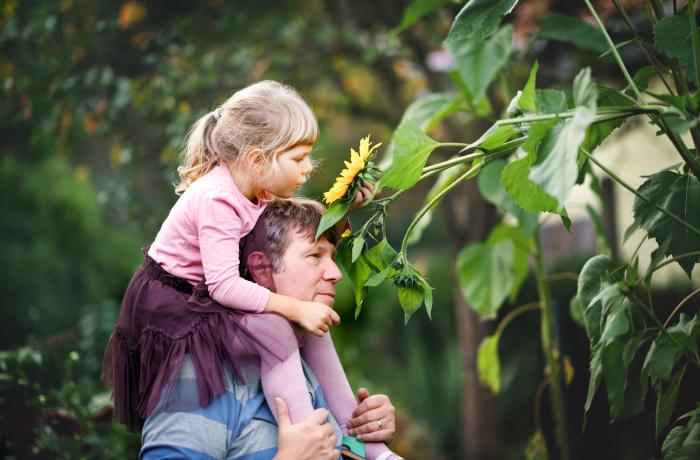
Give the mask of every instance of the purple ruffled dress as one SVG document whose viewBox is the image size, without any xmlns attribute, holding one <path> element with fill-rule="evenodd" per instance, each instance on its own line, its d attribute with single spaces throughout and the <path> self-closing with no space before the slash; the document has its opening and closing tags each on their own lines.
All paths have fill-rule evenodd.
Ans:
<svg viewBox="0 0 700 460">
<path fill-rule="evenodd" d="M 228 367 L 240 381 L 244 381 L 243 374 L 237 362 L 240 357 L 254 355 L 267 362 L 284 361 L 294 349 L 272 331 L 265 328 L 263 316 L 270 314 L 246 314 L 223 306 L 211 299 L 203 281 L 196 286 L 163 270 L 154 260 L 147 256 L 145 262 L 133 276 L 126 290 L 118 319 L 105 351 L 102 372 L 103 381 L 112 388 L 115 408 L 115 418 L 133 430 L 139 430 L 160 401 L 167 398 L 179 371 L 186 352 L 191 356 L 196 371 L 200 406 L 208 406 L 215 397 L 224 393 L 224 366 Z"/>
</svg>

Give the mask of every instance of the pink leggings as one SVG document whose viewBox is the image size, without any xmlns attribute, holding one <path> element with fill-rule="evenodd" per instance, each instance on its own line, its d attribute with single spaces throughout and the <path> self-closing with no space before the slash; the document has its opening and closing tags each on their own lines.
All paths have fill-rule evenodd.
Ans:
<svg viewBox="0 0 700 460">
<path fill-rule="evenodd" d="M 329 332 L 320 337 L 307 333 L 300 343 L 290 322 L 282 316 L 273 313 L 245 314 L 242 326 L 257 339 L 269 346 L 274 355 L 253 341 L 252 346 L 260 357 L 261 367 L 261 380 L 266 400 L 273 414 L 277 417 L 275 398 L 280 396 L 287 404 L 293 424 L 303 420 L 314 411 L 301 364 L 300 345 L 305 360 L 317 378 L 332 414 L 336 419 L 343 434 L 348 435 L 348 425 L 357 403 L 338 356 Z M 366 443 L 366 457 L 371 460 L 388 449 L 383 443 Z M 243 353 L 252 351 L 250 344 L 242 344 Z M 287 356 L 281 362 L 276 356 Z"/>
</svg>

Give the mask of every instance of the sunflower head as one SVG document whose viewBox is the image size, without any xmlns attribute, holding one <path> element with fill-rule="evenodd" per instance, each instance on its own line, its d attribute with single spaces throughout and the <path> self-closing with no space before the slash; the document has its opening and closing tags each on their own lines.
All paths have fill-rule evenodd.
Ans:
<svg viewBox="0 0 700 460">
<path fill-rule="evenodd" d="M 381 144 L 372 145 L 370 141 L 370 136 L 360 139 L 359 152 L 352 148 L 350 150 L 350 160 L 344 162 L 345 167 L 336 179 L 334 184 L 328 191 L 324 193 L 324 200 L 327 204 L 331 204 L 343 198 L 348 203 L 354 199 L 356 190 L 363 180 L 376 181 L 376 175 L 380 172 L 373 160 L 374 156 L 374 152 Z"/>
</svg>

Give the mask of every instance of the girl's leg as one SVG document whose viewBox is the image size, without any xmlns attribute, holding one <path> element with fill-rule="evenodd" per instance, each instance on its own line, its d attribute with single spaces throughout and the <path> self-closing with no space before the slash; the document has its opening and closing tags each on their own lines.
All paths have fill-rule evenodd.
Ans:
<svg viewBox="0 0 700 460">
<path fill-rule="evenodd" d="M 338 422 L 343 435 L 348 435 L 348 424 L 356 407 L 357 403 L 333 344 L 330 333 L 327 333 L 320 337 L 308 334 L 303 338 L 303 357 L 314 373 L 320 384 L 326 400 L 331 412 Z M 389 450 L 385 443 L 367 442 L 365 446 L 367 459 L 373 460 Z"/>
<path fill-rule="evenodd" d="M 292 423 L 297 423 L 303 420 L 313 412 L 313 406 L 301 364 L 299 345 L 296 335 L 289 321 L 280 315 L 268 313 L 246 314 L 242 325 L 255 338 L 253 344 L 255 351 L 260 357 L 260 375 L 265 398 L 272 413 L 277 419 L 275 398 L 280 397 L 285 401 L 288 407 Z M 280 362 L 279 356 L 286 357 Z"/>
</svg>

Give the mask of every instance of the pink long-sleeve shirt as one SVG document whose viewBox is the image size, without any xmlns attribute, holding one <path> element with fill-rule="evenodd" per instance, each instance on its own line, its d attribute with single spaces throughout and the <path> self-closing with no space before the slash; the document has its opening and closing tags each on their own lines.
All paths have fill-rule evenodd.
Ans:
<svg viewBox="0 0 700 460">
<path fill-rule="evenodd" d="M 222 166 L 217 166 L 192 183 L 174 205 L 150 247 L 148 255 L 168 272 L 188 281 L 194 285 L 204 280 L 213 299 L 225 306 L 237 309 L 255 312 L 263 311 L 269 299 L 270 290 L 240 277 L 239 268 L 239 243 L 241 238 L 250 232 L 264 209 L 265 204 L 254 204 L 239 191 L 227 169 Z"/>
</svg>

